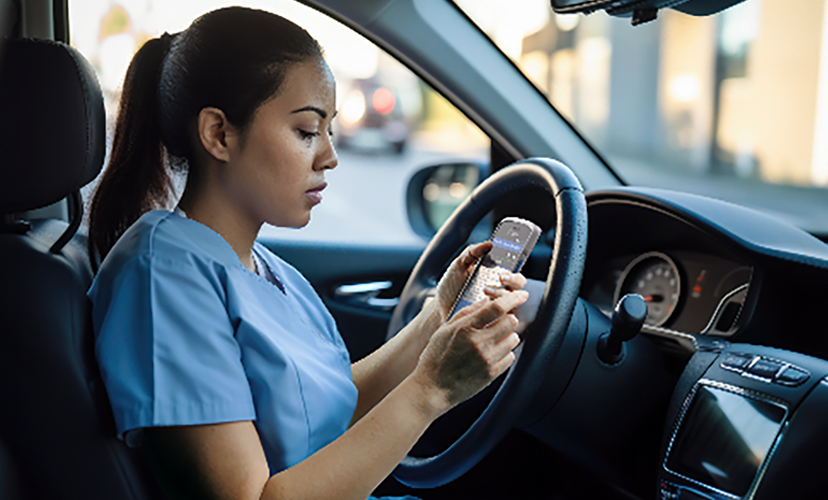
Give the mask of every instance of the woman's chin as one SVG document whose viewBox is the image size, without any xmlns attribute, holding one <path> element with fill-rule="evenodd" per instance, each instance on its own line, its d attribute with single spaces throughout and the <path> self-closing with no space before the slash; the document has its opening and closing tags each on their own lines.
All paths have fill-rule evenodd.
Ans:
<svg viewBox="0 0 828 500">
<path fill-rule="evenodd" d="M 300 229 L 308 225 L 311 219 L 309 210 L 303 218 L 302 216 L 298 217 L 289 219 L 280 219 L 273 222 L 267 221 L 268 224 L 275 227 L 286 228 Z"/>
</svg>

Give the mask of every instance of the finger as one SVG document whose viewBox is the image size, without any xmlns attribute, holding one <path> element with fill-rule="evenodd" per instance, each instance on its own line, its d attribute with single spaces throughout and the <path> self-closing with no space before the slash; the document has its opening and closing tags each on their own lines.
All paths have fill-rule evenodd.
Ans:
<svg viewBox="0 0 828 500">
<path fill-rule="evenodd" d="M 525 277 L 519 273 L 504 273 L 500 275 L 500 281 L 504 287 L 510 290 L 519 290 L 525 287 L 527 282 Z"/>
<path fill-rule="evenodd" d="M 519 325 L 519 321 L 514 314 L 507 314 L 478 332 L 482 333 L 482 336 L 489 339 L 491 344 L 494 345 L 498 343 L 516 331 Z"/>
<path fill-rule="evenodd" d="M 528 292 L 521 290 L 522 291 L 507 292 L 486 304 L 471 316 L 471 327 L 481 329 L 497 320 L 524 302 L 528 297 Z"/>
<path fill-rule="evenodd" d="M 487 286 L 483 288 L 483 293 L 491 299 L 495 299 L 503 294 L 505 290 L 499 287 Z"/>
<path fill-rule="evenodd" d="M 511 312 L 526 300 L 527 293 L 523 291 L 512 292 L 504 291 L 501 296 L 491 301 L 474 314 L 470 316 L 470 323 L 473 328 L 478 329 L 483 329 L 504 319 L 505 316 L 515 316 Z M 518 323 L 516 322 L 512 325 L 512 329 L 517 328 Z"/>
<path fill-rule="evenodd" d="M 481 355 L 491 363 L 504 356 L 507 351 L 516 347 L 521 338 L 515 334 L 516 329 L 519 323 L 514 315 L 509 314 L 494 322 L 482 329 L 470 329 L 469 333 L 469 337 L 476 346 Z M 509 338 L 515 335 L 515 338 Z"/>
<path fill-rule="evenodd" d="M 512 365 L 516 358 L 516 356 L 513 351 L 509 351 L 506 355 L 493 365 L 491 366 L 490 370 L 490 374 L 493 380 L 501 375 Z"/>
<path fill-rule="evenodd" d="M 456 321 L 472 314 L 487 304 L 488 300 L 482 299 L 464 307 L 458 311 L 451 319 L 451 321 Z"/>
<path fill-rule="evenodd" d="M 463 267 L 468 267 L 475 263 L 489 252 L 492 246 L 492 241 L 487 241 L 481 243 L 470 245 L 464 250 L 459 259 L 458 259 Z"/>
<path fill-rule="evenodd" d="M 506 294 L 511 292 L 505 288 L 497 286 L 487 286 L 483 288 L 483 293 L 488 297 L 493 300 L 498 298 Z"/>
<path fill-rule="evenodd" d="M 514 350 L 520 344 L 520 338 L 514 331 L 506 335 L 493 345 L 489 354 L 489 359 L 494 360 L 499 360 L 506 356 L 510 352 Z"/>
</svg>

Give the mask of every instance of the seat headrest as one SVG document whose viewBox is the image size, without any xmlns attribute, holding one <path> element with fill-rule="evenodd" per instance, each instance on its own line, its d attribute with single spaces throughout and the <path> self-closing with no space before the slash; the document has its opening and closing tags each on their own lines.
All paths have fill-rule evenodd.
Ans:
<svg viewBox="0 0 828 500">
<path fill-rule="evenodd" d="M 105 152 L 105 115 L 102 93 L 93 69 L 75 49 L 63 43 L 32 39 L 14 39 L 6 41 L 0 67 L 0 180 L 0 214 L 20 212 L 45 206 L 58 201 L 94 179 L 101 169 Z"/>
</svg>

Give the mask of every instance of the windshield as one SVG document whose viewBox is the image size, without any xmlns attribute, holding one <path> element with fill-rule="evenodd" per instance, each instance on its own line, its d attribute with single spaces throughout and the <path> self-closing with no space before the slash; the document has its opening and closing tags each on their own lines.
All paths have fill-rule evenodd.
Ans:
<svg viewBox="0 0 828 500">
<path fill-rule="evenodd" d="M 694 17 L 667 9 L 659 12 L 657 21 L 633 27 L 629 18 L 614 18 L 602 12 L 586 15 L 555 15 L 546 0 L 456 0 L 456 4 L 508 55 L 563 116 L 571 122 L 628 184 L 693 192 L 753 207 L 826 237 L 828 231 L 828 123 L 828 14 L 824 0 L 791 3 L 783 0 L 749 0 L 712 17 Z"/>
</svg>

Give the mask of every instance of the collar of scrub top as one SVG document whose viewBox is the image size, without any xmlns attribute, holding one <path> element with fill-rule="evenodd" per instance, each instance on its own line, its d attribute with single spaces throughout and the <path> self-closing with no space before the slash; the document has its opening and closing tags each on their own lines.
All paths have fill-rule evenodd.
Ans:
<svg viewBox="0 0 828 500">
<path fill-rule="evenodd" d="M 252 253 L 255 269 L 255 273 L 277 287 L 281 292 L 287 294 L 284 285 L 266 264 L 258 255 L 255 250 Z M 188 218 L 187 214 L 177 205 L 174 210 L 174 213 L 184 218 Z"/>
</svg>

